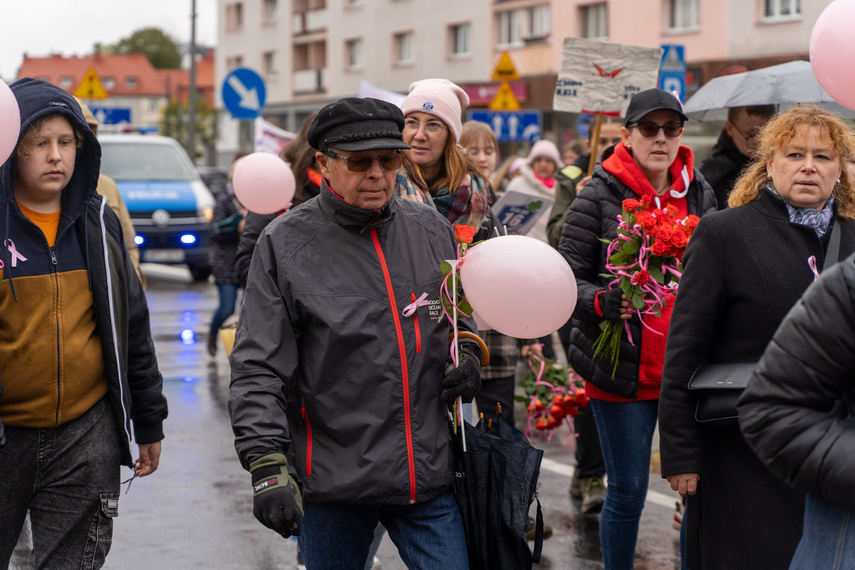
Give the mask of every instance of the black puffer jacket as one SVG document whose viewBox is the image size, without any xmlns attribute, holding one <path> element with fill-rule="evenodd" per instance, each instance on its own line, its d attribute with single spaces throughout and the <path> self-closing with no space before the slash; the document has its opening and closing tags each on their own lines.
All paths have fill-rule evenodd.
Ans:
<svg viewBox="0 0 855 570">
<path fill-rule="evenodd" d="M 808 289 L 782 322 L 762 357 L 739 403 L 740 425 L 746 440 L 765 465 L 778 477 L 797 491 L 815 494 L 828 503 L 855 510 L 855 425 L 848 411 L 855 403 L 855 255 L 822 273 L 819 280 Z"/>
<path fill-rule="evenodd" d="M 635 315 L 629 322 L 634 345 L 624 336 L 621 342 L 620 358 L 615 377 L 611 376 L 612 364 L 606 359 L 593 360 L 593 345 L 601 331 L 599 326 L 603 319 L 597 315 L 593 304 L 596 294 L 606 289 L 610 279 L 600 276 L 607 273 L 605 268 L 608 243 L 600 242 L 601 238 L 611 240 L 616 237 L 618 224 L 617 217 L 622 211 L 622 200 L 638 197 L 632 190 L 602 168 L 602 162 L 612 156 L 615 146 L 604 152 L 594 171 L 593 176 L 573 202 L 566 217 L 559 250 L 571 266 L 577 281 L 577 302 L 572 321 L 569 355 L 570 364 L 585 379 L 601 389 L 625 398 L 636 398 L 639 382 L 639 353 L 641 346 L 641 320 Z M 689 214 L 700 216 L 715 210 L 715 196 L 699 171 L 694 168 L 694 177 L 686 197 Z"/>
</svg>

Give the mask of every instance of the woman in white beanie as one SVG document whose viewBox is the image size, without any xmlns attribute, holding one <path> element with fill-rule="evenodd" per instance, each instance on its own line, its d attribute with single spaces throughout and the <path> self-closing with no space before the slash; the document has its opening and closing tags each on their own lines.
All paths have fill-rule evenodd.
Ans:
<svg viewBox="0 0 855 570">
<path fill-rule="evenodd" d="M 520 174 L 510 181 L 507 188 L 508 191 L 516 191 L 554 200 L 556 182 L 555 175 L 559 169 L 564 167 L 559 151 L 555 144 L 548 140 L 538 140 L 532 147 L 524 163 L 520 168 Z M 549 208 L 544 208 L 542 213 L 535 226 L 526 234 L 547 243 L 546 229 L 549 216 Z"/>
<path fill-rule="evenodd" d="M 412 149 L 405 151 L 408 158 L 398 178 L 402 197 L 431 205 L 446 217 L 452 225 L 463 224 L 478 228 L 475 241 L 494 235 L 493 227 L 499 227 L 489 210 L 488 191 L 489 183 L 481 173 L 479 167 L 458 144 L 462 130 L 461 114 L 468 107 L 469 97 L 459 86 L 445 79 L 426 79 L 412 83 L 407 97 L 401 106 L 406 119 L 402 138 Z"/>
</svg>

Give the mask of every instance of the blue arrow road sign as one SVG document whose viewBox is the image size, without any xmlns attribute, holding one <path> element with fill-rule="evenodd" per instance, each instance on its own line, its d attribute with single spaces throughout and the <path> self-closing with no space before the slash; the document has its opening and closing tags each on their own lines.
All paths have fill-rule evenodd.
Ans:
<svg viewBox="0 0 855 570">
<path fill-rule="evenodd" d="M 542 120 L 540 111 L 486 111 L 474 110 L 469 112 L 469 119 L 486 123 L 491 126 L 499 142 L 533 142 L 541 138 Z"/>
<path fill-rule="evenodd" d="M 222 99 L 226 108 L 234 119 L 254 119 L 260 115 L 266 101 L 266 89 L 264 81 L 258 73 L 248 68 L 236 68 L 229 73 L 224 80 L 222 88 Z"/>
<path fill-rule="evenodd" d="M 106 107 L 90 106 L 90 109 L 100 124 L 105 125 L 116 125 L 124 123 L 129 124 L 131 123 L 131 108 Z"/>
<path fill-rule="evenodd" d="M 662 44 L 663 53 L 660 63 L 659 82 L 658 87 L 670 93 L 676 93 L 681 102 L 685 102 L 686 98 L 686 83 L 685 79 L 686 71 L 686 65 L 683 45 Z"/>
</svg>

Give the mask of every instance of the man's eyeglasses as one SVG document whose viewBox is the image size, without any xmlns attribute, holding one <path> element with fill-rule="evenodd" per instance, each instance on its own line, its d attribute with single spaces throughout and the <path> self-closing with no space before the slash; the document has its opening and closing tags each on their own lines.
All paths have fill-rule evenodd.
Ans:
<svg viewBox="0 0 855 570">
<path fill-rule="evenodd" d="M 667 138 L 676 138 L 682 133 L 683 129 L 682 123 L 674 122 L 670 122 L 660 125 L 650 121 L 646 121 L 628 125 L 627 128 L 637 127 L 642 137 L 649 138 L 655 137 L 661 128 Z"/>
<path fill-rule="evenodd" d="M 424 125 L 425 132 L 429 137 L 439 137 L 443 130 L 447 128 L 444 124 L 438 121 L 427 121 Z M 413 134 L 417 133 L 422 123 L 414 119 L 406 119 L 403 131 L 404 134 Z"/>
<path fill-rule="evenodd" d="M 745 140 L 745 144 L 748 148 L 752 146 L 756 143 L 759 133 L 760 129 L 758 128 L 753 129 L 748 135 L 740 129 L 735 123 L 731 122 L 730 123 Z"/>
<path fill-rule="evenodd" d="M 331 158 L 344 160 L 348 171 L 361 173 L 369 170 L 372 166 L 375 160 L 379 162 L 381 169 L 388 172 L 398 170 L 402 164 L 402 154 L 396 150 L 393 154 L 389 154 L 377 157 L 352 155 L 348 156 L 341 155 L 329 150 L 325 150 L 321 153 Z"/>
</svg>

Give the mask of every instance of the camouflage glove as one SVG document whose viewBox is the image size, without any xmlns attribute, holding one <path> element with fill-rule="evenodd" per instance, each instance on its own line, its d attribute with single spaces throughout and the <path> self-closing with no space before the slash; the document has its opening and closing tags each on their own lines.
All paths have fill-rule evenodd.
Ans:
<svg viewBox="0 0 855 570">
<path fill-rule="evenodd" d="M 253 488 L 253 513 L 257 520 L 267 527 L 275 531 L 284 537 L 299 536 L 303 512 L 302 500 L 295 470 L 287 465 L 285 457 L 280 453 L 273 453 L 254 461 L 250 465 Z"/>
</svg>

